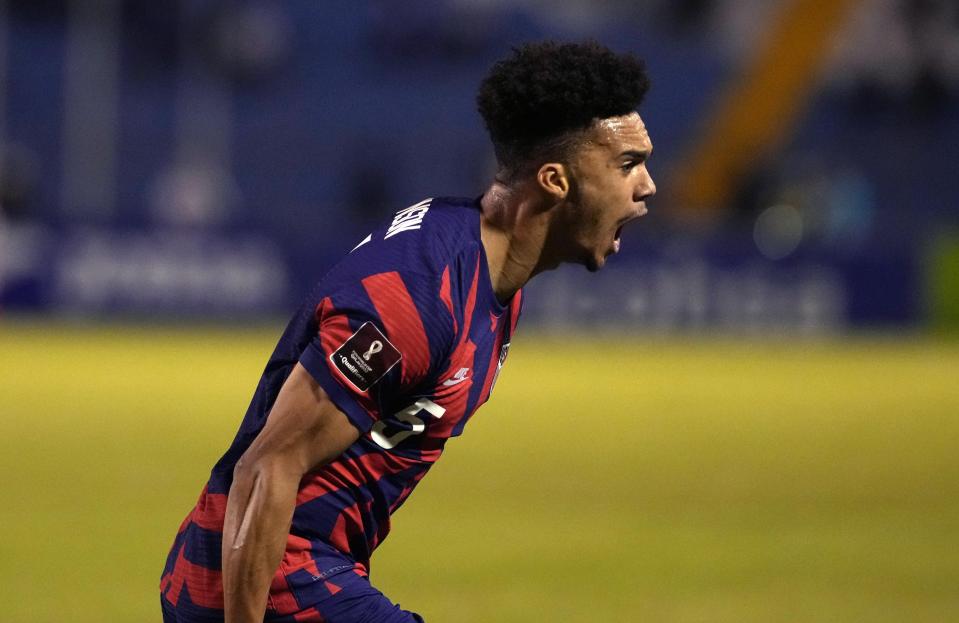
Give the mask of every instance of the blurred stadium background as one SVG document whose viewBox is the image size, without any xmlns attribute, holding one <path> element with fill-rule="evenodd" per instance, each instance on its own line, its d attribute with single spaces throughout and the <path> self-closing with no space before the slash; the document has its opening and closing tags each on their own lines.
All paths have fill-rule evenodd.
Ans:
<svg viewBox="0 0 959 623">
<path fill-rule="evenodd" d="M 157 580 L 172 535 L 234 431 L 287 314 L 330 264 L 366 236 L 370 223 L 430 195 L 479 195 L 492 174 L 492 155 L 472 98 L 489 64 L 526 39 L 592 39 L 645 57 L 655 84 L 642 111 L 657 150 L 649 165 L 660 189 L 648 217 L 627 231 L 623 250 L 600 275 L 569 267 L 537 278 L 498 393 L 395 519 L 395 531 L 374 559 L 373 581 L 388 594 L 434 621 L 959 621 L 959 140 L 959 4 L 943 0 L 715 0 L 649 1 L 435 0 L 422 2 L 269 0 L 0 0 L 0 607 L 0 621 L 158 621 Z"/>
</svg>

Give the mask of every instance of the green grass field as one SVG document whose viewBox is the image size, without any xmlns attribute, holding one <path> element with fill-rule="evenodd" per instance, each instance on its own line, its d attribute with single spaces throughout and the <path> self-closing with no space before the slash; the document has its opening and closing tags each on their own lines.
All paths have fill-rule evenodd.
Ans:
<svg viewBox="0 0 959 623">
<path fill-rule="evenodd" d="M 388 595 L 435 623 L 572 621 L 742 622 L 817 621 L 959 621 L 959 343 L 867 338 L 830 342 L 636 339 L 631 341 L 545 340 L 519 333 L 494 395 L 394 519 L 394 532 L 374 557 L 372 579 Z M 159 621 L 157 581 L 167 549 L 182 517 L 193 503 L 210 467 L 230 442 L 279 330 L 84 328 L 8 323 L 0 326 L 0 614 L 3 623 Z"/>
</svg>

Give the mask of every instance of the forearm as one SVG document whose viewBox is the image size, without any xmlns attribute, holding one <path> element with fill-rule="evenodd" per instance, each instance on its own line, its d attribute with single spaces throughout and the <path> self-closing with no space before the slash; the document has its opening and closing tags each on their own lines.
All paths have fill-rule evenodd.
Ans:
<svg viewBox="0 0 959 623">
<path fill-rule="evenodd" d="M 263 429 L 237 464 L 227 503 L 222 544 L 222 572 L 226 623 L 262 623 L 270 584 L 283 555 L 293 513 L 300 480 L 304 474 L 338 456 L 358 438 L 359 432 L 333 404 L 323 390 L 301 365 L 297 364 L 284 384 Z"/>
<path fill-rule="evenodd" d="M 222 571 L 226 623 L 262 623 L 270 584 L 282 558 L 293 512 L 299 478 L 295 474 L 285 473 L 277 467 L 257 466 L 246 468 L 238 466 L 228 497 L 222 544 Z"/>
</svg>

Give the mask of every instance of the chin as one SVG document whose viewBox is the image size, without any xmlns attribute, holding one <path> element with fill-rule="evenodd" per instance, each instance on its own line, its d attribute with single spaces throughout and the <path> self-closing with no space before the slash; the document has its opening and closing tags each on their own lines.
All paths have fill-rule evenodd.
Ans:
<svg viewBox="0 0 959 623">
<path fill-rule="evenodd" d="M 605 258 L 598 258 L 594 256 L 589 256 L 584 260 L 583 264 L 589 272 L 597 272 L 605 266 L 606 260 Z"/>
<path fill-rule="evenodd" d="M 576 255 L 572 256 L 566 261 L 570 263 L 583 265 L 589 272 L 596 272 L 603 268 L 606 264 L 607 256 L 589 249 L 581 247 Z"/>
</svg>

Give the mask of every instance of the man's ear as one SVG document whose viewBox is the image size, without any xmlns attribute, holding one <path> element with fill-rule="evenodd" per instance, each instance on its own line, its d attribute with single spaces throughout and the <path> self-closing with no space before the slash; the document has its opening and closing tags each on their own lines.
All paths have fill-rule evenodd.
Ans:
<svg viewBox="0 0 959 623">
<path fill-rule="evenodd" d="M 536 178 L 539 188 L 556 200 L 560 201 L 565 199 L 569 193 L 571 184 L 568 167 L 561 163 L 553 163 L 544 163 L 537 172 Z"/>
</svg>

